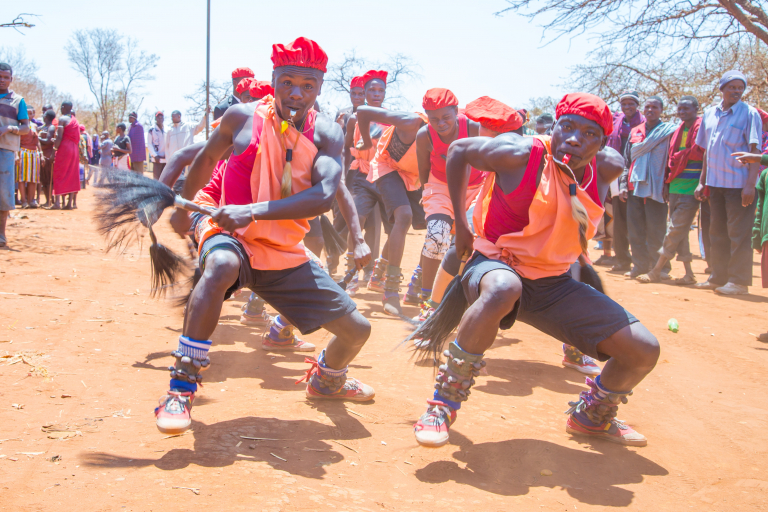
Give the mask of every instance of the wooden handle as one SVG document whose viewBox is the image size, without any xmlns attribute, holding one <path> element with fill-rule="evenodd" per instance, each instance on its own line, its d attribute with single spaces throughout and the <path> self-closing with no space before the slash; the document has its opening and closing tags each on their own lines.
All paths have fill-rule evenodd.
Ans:
<svg viewBox="0 0 768 512">
<path fill-rule="evenodd" d="M 185 199 L 178 195 L 174 198 L 174 206 L 188 211 L 199 213 L 210 216 L 214 211 L 213 209 L 201 206 L 191 201 Z"/>
</svg>

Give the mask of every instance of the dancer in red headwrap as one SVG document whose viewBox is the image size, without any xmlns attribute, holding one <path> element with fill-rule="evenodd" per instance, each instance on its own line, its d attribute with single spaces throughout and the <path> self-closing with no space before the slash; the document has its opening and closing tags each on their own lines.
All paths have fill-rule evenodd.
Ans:
<svg viewBox="0 0 768 512">
<path fill-rule="evenodd" d="M 492 345 L 499 328 L 508 329 L 518 319 L 589 355 L 607 361 L 601 375 L 587 382 L 590 386 L 569 409 L 566 430 L 572 434 L 601 438 L 624 445 L 645 446 L 646 438 L 616 418 L 619 403 L 625 403 L 632 390 L 655 366 L 659 353 L 658 341 L 637 319 L 609 297 L 570 277 L 569 266 L 585 251 L 603 213 L 602 202 L 610 183 L 623 171 L 623 157 L 604 145 L 612 130 L 611 113 L 602 99 L 588 93 L 568 94 L 558 103 L 552 136 L 523 137 L 508 133 L 492 138 L 476 137 L 454 142 L 449 149 L 446 173 L 456 220 L 456 249 L 464 261 L 474 252 L 461 276 L 455 279 L 440 306 L 414 335 L 429 341 L 418 347 L 434 357 L 458 323 L 458 335 L 445 352 L 448 361 L 439 368 L 435 393 L 414 429 L 419 444 L 438 447 L 448 441 L 448 431 L 484 364 L 483 353 Z M 475 238 L 464 215 L 470 167 L 490 173 L 485 180 L 474 211 Z"/>
<path fill-rule="evenodd" d="M 308 220 L 329 210 L 341 179 L 342 130 L 333 120 L 313 109 L 321 89 L 328 58 L 317 43 L 302 37 L 287 45 L 273 45 L 275 96 L 253 104 L 232 105 L 193 163 L 184 186 L 183 196 L 216 211 L 196 224 L 195 231 L 199 246 L 201 277 L 191 295 L 186 309 L 184 325 L 171 373 L 170 389 L 156 410 L 156 426 L 163 432 L 184 432 L 191 424 L 190 411 L 202 370 L 209 365 L 210 338 L 217 325 L 223 301 L 236 290 L 246 286 L 272 305 L 284 319 L 305 334 L 324 328 L 335 335 L 306 374 L 308 398 L 364 401 L 374 398 L 373 388 L 347 376 L 348 366 L 370 336 L 370 324 L 357 310 L 353 300 L 315 263 L 310 261 L 301 243 L 309 228 Z M 187 233 L 192 222 L 186 211 L 176 209 L 170 221 L 178 233 Z M 224 168 L 212 178 L 213 168 L 232 145 L 233 151 Z"/>
</svg>

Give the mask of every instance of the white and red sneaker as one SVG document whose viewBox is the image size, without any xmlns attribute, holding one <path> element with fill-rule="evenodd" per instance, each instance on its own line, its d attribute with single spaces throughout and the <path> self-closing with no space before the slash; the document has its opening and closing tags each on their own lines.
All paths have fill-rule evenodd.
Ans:
<svg viewBox="0 0 768 512">
<path fill-rule="evenodd" d="M 573 435 L 586 436 L 603 439 L 610 442 L 627 446 L 637 446 L 641 447 L 647 445 L 647 438 L 622 421 L 615 419 L 596 425 L 583 415 L 578 413 L 574 413 L 568 416 L 566 427 L 566 432 Z"/>
<path fill-rule="evenodd" d="M 428 447 L 439 447 L 445 445 L 449 439 L 449 428 L 455 422 L 457 415 L 456 411 L 442 402 L 435 400 L 428 400 L 429 405 L 426 411 L 414 425 L 414 430 L 415 436 L 420 445 Z"/>
<path fill-rule="evenodd" d="M 592 376 L 601 375 L 601 368 L 594 359 L 588 356 L 572 346 L 566 344 L 562 344 L 564 357 L 562 362 L 563 366 L 574 369 L 584 374 Z"/>
<path fill-rule="evenodd" d="M 346 377 L 347 369 L 337 370 L 321 367 L 316 359 L 305 357 L 305 362 L 312 365 L 307 371 L 305 376 L 296 382 L 297 384 L 305 380 L 307 381 L 306 394 L 307 398 L 314 399 L 346 400 L 359 402 L 368 401 L 374 398 L 375 392 L 373 388 L 354 378 Z M 323 351 L 321 358 L 325 355 Z"/>
<path fill-rule="evenodd" d="M 160 399 L 159 406 L 155 409 L 156 425 L 160 432 L 168 434 L 177 434 L 185 432 L 191 425 L 191 410 L 195 395 L 193 392 L 189 392 L 168 391 L 168 393 Z"/>
<path fill-rule="evenodd" d="M 272 318 L 269 324 L 269 329 L 264 335 L 262 339 L 262 349 L 270 351 L 287 351 L 312 352 L 316 348 L 314 344 L 304 341 L 294 334 L 295 327 L 291 324 L 282 324 L 280 316 Z"/>
</svg>

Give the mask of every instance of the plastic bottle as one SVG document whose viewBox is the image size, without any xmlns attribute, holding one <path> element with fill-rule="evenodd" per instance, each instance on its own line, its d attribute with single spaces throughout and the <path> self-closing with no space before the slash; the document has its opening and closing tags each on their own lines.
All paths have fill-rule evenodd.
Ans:
<svg viewBox="0 0 768 512">
<path fill-rule="evenodd" d="M 671 332 L 676 333 L 679 331 L 679 326 L 678 322 L 675 318 L 671 318 L 668 322 L 668 328 Z"/>
</svg>

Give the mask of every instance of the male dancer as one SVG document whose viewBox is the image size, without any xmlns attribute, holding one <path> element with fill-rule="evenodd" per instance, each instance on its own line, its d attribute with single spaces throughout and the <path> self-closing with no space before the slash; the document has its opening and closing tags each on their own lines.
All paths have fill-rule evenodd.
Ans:
<svg viewBox="0 0 768 512">
<path fill-rule="evenodd" d="M 371 122 L 387 127 L 376 145 L 376 153 L 371 161 L 367 175 L 367 182 L 375 184 L 383 200 L 386 212 L 386 218 L 394 225 L 387 241 L 388 254 L 384 286 L 383 304 L 385 312 L 392 315 L 402 315 L 399 293 L 402 276 L 400 266 L 402 259 L 407 233 L 412 222 L 413 214 L 408 193 L 419 190 L 421 186 L 415 144 L 416 138 L 420 128 L 426 124 L 428 118 L 423 114 L 388 110 L 369 106 L 360 106 L 357 110 L 357 131 L 362 138 L 355 148 L 359 151 L 366 151 L 374 147 L 371 135 Z"/>
<path fill-rule="evenodd" d="M 448 430 L 483 365 L 483 353 L 492 345 L 499 328 L 508 329 L 518 319 L 590 355 L 608 361 L 601 375 L 594 380 L 586 379 L 591 389 L 581 393 L 580 400 L 572 403 L 566 428 L 569 433 L 602 438 L 625 445 L 645 446 L 646 438 L 615 418 L 619 403 L 625 403 L 632 390 L 655 366 L 659 353 L 658 341 L 636 318 L 607 296 L 571 278 L 567 269 L 586 250 L 588 241 L 594 235 L 603 212 L 600 198 L 604 198 L 610 183 L 623 171 L 623 157 L 604 145 L 612 130 L 611 114 L 605 102 L 590 93 L 567 94 L 557 106 L 552 136 L 521 137 L 510 134 L 491 139 L 480 137 L 457 141 L 450 148 L 446 172 L 456 218 L 456 251 L 465 258 L 474 252 L 457 286 L 425 325 L 440 325 L 446 304 L 454 299 L 471 304 L 463 316 L 456 340 L 449 345 L 446 364 L 441 366 L 434 395 L 425 414 L 414 424 L 417 441 L 426 446 L 439 446 L 448 442 Z M 463 214 L 470 166 L 493 173 L 485 181 L 474 212 L 475 239 Z"/>
<path fill-rule="evenodd" d="M 355 206 L 360 219 L 369 219 L 374 208 L 384 204 L 381 194 L 375 185 L 367 180 L 371 161 L 375 155 L 378 141 L 382 134 L 385 127 L 375 123 L 371 125 L 370 130 L 371 146 L 364 149 L 358 149 L 357 145 L 363 141 L 357 122 L 357 111 L 350 116 L 346 127 L 344 161 L 349 163 L 348 186 L 355 200 Z M 380 108 L 385 98 L 386 92 L 386 80 L 388 75 L 386 71 L 370 70 L 364 74 L 358 84 L 362 83 L 367 106 Z M 384 274 L 386 269 L 389 245 L 385 244 L 381 252 L 381 257 L 377 258 L 372 274 L 368 282 L 368 288 L 377 291 L 384 291 L 383 286 Z M 353 296 L 358 288 L 358 280 L 354 278 L 346 290 Z M 391 232 L 392 226 L 388 218 L 383 218 L 384 231 L 388 236 Z M 348 253 L 347 258 L 347 271 L 353 267 Z M 353 241 L 349 240 L 348 247 L 352 246 Z"/>
<path fill-rule="evenodd" d="M 300 242 L 309 229 L 307 220 L 329 210 L 341 177 L 342 133 L 332 119 L 318 114 L 313 107 L 322 86 L 328 57 L 316 42 L 300 37 L 288 45 L 274 44 L 272 54 L 275 97 L 269 101 L 230 107 L 191 167 L 184 188 L 183 196 L 205 206 L 216 208 L 211 218 L 203 219 L 197 226 L 202 277 L 191 294 L 178 347 L 169 391 L 156 410 L 157 426 L 163 432 L 184 432 L 191 424 L 190 409 L 201 377 L 200 370 L 209 365 L 208 352 L 224 299 L 236 289 L 249 286 L 305 334 L 323 327 L 335 335 L 307 373 L 306 397 L 314 399 L 372 400 L 374 389 L 346 375 L 350 364 L 370 335 L 370 324 L 357 310 L 353 301 L 306 254 Z M 217 162 L 230 146 L 235 147 L 224 171 L 206 185 Z M 173 215 L 176 232 L 186 233 L 191 223 L 186 211 L 176 210 Z"/>
<path fill-rule="evenodd" d="M 451 234 L 453 230 L 453 211 L 445 178 L 445 165 L 448 148 L 453 141 L 478 135 L 480 125 L 458 112 L 458 98 L 448 89 L 437 88 L 428 90 L 423 99 L 422 105 L 426 113 L 429 123 L 421 128 L 417 137 L 417 151 L 419 167 L 419 177 L 424 186 L 422 203 L 426 214 L 427 230 L 419 266 L 415 270 L 404 297 L 405 304 L 423 304 L 429 300 L 439 265 L 451 245 Z M 485 173 L 473 169 L 467 196 L 467 209 L 478 193 Z M 453 278 L 446 275 L 448 282 Z"/>
</svg>

